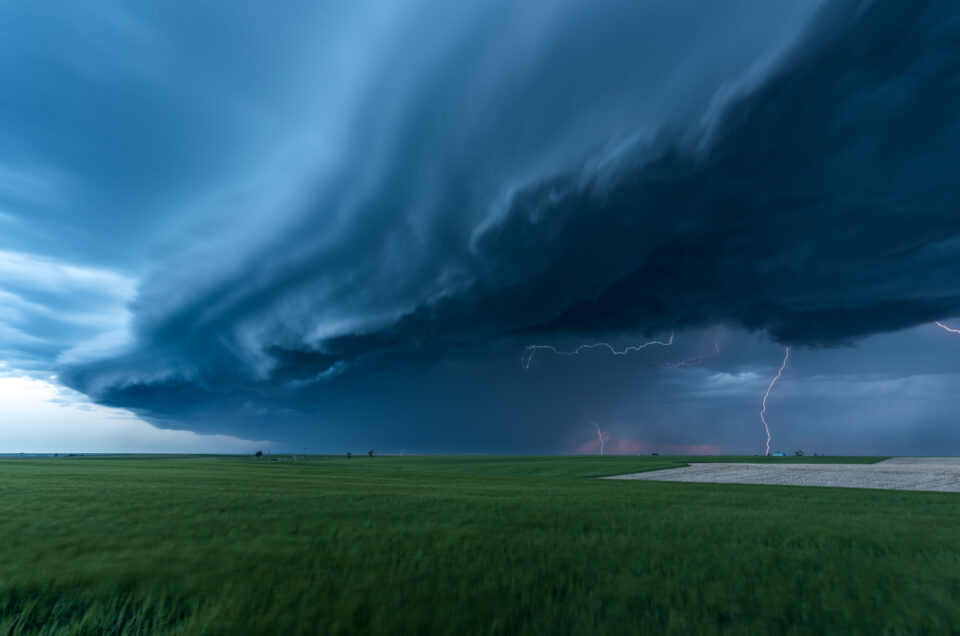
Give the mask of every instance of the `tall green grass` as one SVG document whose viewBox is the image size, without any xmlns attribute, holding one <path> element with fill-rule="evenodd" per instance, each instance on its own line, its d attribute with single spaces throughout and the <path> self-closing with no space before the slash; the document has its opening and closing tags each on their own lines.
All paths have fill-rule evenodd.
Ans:
<svg viewBox="0 0 960 636">
<path fill-rule="evenodd" d="M 570 633 L 956 633 L 960 619 L 960 500 L 957 494 L 597 480 L 590 477 L 683 465 L 685 457 L 429 457 L 329 459 L 279 463 L 262 458 L 93 458 L 0 460 L 0 633 L 456 633 L 461 634 Z"/>
</svg>

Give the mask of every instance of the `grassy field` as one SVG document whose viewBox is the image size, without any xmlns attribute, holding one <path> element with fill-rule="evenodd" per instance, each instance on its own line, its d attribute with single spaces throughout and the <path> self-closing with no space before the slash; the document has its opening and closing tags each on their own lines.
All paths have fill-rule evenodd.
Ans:
<svg viewBox="0 0 960 636">
<path fill-rule="evenodd" d="M 960 495 L 944 493 L 597 480 L 590 477 L 683 465 L 685 457 L 430 457 L 327 459 L 283 463 L 249 458 L 65 458 L 0 460 L 0 634 L 14 633 L 448 633 L 457 634 L 590 633 L 957 633 L 960 623 Z M 801 458 L 808 462 L 835 462 L 841 458 Z"/>
</svg>

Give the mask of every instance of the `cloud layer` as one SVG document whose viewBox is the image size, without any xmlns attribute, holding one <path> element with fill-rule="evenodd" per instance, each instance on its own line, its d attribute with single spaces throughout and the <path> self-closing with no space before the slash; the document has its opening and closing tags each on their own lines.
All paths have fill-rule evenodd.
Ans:
<svg viewBox="0 0 960 636">
<path fill-rule="evenodd" d="M 850 5 L 821 9 L 787 50 L 770 52 L 770 41 L 715 52 L 741 15 L 708 26 L 706 14 L 682 25 L 701 51 L 635 37 L 632 32 L 654 11 L 609 10 L 584 25 L 581 7 L 569 7 L 569 17 L 479 15 L 481 29 L 466 44 L 449 42 L 471 24 L 456 11 L 446 38 L 420 40 L 378 93 L 385 93 L 345 163 L 345 175 L 321 191 L 289 229 L 205 285 L 191 285 L 195 274 L 169 273 L 145 286 L 137 313 L 141 343 L 132 360 L 151 369 L 144 379 L 128 368 L 105 386 L 193 383 L 215 391 L 220 381 L 273 384 L 328 376 L 369 359 L 521 332 L 657 332 L 721 322 L 765 330 L 786 343 L 828 344 L 958 313 L 958 194 L 950 176 L 958 173 L 957 63 L 950 41 L 960 34 L 944 3 L 906 6 Z M 101 391 L 104 373 L 76 374 L 78 387 Z M 542 28 L 537 45 L 527 41 L 525 18 Z M 675 58 L 652 70 L 652 57 L 665 49 Z M 504 26 L 518 30 L 516 38 L 501 40 Z M 187 292 L 171 302 L 171 286 Z M 666 16 L 668 26 L 690 16 Z M 174 378 L 155 378 L 157 367 Z"/>
</svg>

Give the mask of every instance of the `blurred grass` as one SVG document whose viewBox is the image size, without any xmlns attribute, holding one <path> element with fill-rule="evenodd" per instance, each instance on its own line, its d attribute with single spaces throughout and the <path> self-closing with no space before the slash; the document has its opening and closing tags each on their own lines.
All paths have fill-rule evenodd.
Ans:
<svg viewBox="0 0 960 636">
<path fill-rule="evenodd" d="M 954 494 L 816 488 L 595 480 L 591 477 L 684 465 L 685 461 L 874 461 L 878 458 L 481 457 L 325 458 L 283 463 L 237 457 L 0 459 L 0 633 L 456 633 L 460 634 L 587 633 L 956 633 L 960 620 L 960 498 Z"/>
</svg>

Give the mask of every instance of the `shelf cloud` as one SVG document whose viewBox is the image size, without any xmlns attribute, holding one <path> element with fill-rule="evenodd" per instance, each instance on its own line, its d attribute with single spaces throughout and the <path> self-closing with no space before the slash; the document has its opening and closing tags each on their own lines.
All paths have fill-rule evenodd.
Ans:
<svg viewBox="0 0 960 636">
<path fill-rule="evenodd" d="M 53 364 L 66 384 L 104 404 L 132 409 L 155 422 L 217 420 L 207 426 L 223 433 L 226 420 L 291 415 L 457 360 L 545 340 L 694 333 L 718 324 L 802 348 L 836 347 L 960 314 L 960 190 L 960 117 L 960 25 L 949 2 L 652 3 L 654 2 L 417 2 L 402 12 L 373 2 L 341 7 L 297 6 L 263 18 L 251 7 L 190 15 L 169 7 L 144 16 L 129 7 L 106 9 L 98 21 L 108 43 L 136 42 L 131 58 L 111 62 L 105 75 L 91 75 L 84 58 L 57 62 L 62 73 L 85 83 L 76 114 L 90 162 L 65 142 L 62 127 L 41 133 L 22 105 L 19 144 L 41 137 L 46 179 L 88 207 L 91 248 L 76 250 L 75 259 L 137 280 L 136 292 L 123 291 L 129 316 L 97 345 L 79 336 L 56 352 L 35 353 Z M 18 225 L 17 209 L 45 210 L 47 223 L 68 224 L 38 181 L 12 179 L 0 191 L 0 228 Z M 23 254 L 65 249 L 20 228 L 11 234 Z M 53 77 L 33 91 L 55 96 L 66 89 Z M 116 93 L 109 81 L 128 76 L 133 95 Z M 112 53 L 86 43 L 90 63 Z M 191 95 L 189 102 L 164 96 L 171 90 Z M 35 63 L 55 63 L 35 51 Z"/>
</svg>

